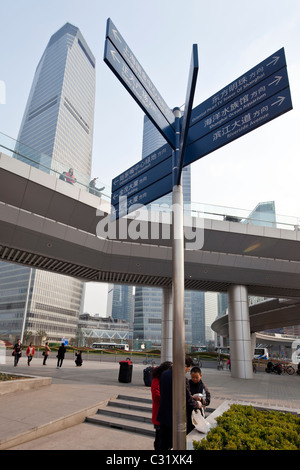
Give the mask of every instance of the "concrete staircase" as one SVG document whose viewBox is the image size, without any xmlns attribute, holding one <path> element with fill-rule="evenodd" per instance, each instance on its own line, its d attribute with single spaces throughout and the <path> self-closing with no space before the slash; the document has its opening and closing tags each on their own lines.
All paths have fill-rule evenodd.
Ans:
<svg viewBox="0 0 300 470">
<path fill-rule="evenodd" d="M 154 427 L 152 423 L 152 399 L 142 398 L 124 395 L 117 395 L 119 396 L 115 399 L 110 400 L 104 408 L 99 408 L 95 416 L 90 417 L 86 417 L 85 422 L 96 425 L 109 427 L 149 436 L 154 437 L 155 433 Z"/>
</svg>

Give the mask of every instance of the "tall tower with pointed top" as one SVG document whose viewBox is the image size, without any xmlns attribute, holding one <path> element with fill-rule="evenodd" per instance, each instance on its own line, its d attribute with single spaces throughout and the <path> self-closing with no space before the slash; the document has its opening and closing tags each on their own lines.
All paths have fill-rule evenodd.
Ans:
<svg viewBox="0 0 300 470">
<path fill-rule="evenodd" d="M 78 174 L 89 182 L 91 170 L 95 92 L 95 58 L 78 28 L 68 23 L 52 35 L 37 66 L 19 132 L 18 141 L 38 151 L 32 164 L 38 168 L 41 163 L 53 169 L 57 162 L 67 170 L 72 166 L 75 176 Z M 59 341 L 63 338 L 75 338 L 78 317 L 80 312 L 84 287 L 83 283 L 73 278 L 17 265 L 1 262 L 0 267 L 0 335 L 7 337 L 20 336 L 25 318 L 25 330 L 31 331 L 35 337 L 38 332 L 45 332 L 49 341 Z"/>
</svg>

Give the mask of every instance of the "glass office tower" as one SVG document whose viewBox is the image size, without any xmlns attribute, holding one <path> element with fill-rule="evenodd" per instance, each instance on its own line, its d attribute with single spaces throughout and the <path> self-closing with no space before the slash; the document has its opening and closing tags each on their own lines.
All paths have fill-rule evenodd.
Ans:
<svg viewBox="0 0 300 470">
<path fill-rule="evenodd" d="M 42 153 L 31 165 L 38 166 L 42 163 L 54 168 L 57 162 L 67 171 L 71 167 L 79 174 L 83 175 L 88 183 L 90 179 L 95 95 L 95 59 L 80 31 L 77 27 L 67 23 L 51 37 L 37 67 L 18 136 L 18 141 Z M 73 278 L 2 262 L 0 266 L 0 337 L 7 338 L 21 335 L 22 328 L 33 332 L 37 337 L 39 332 L 45 331 L 48 340 L 59 341 L 63 338 L 74 338 L 83 295 L 83 283 Z"/>
</svg>

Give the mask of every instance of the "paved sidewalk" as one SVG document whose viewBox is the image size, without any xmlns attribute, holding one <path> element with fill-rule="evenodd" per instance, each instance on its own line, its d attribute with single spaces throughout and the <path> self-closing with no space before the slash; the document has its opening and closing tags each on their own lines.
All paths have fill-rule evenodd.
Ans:
<svg viewBox="0 0 300 470">
<path fill-rule="evenodd" d="M 34 390 L 22 391 L 0 396 L 0 449 L 63 450 L 103 449 L 108 450 L 153 450 L 153 439 L 147 436 L 133 435 L 124 431 L 95 426 L 84 422 L 84 417 L 93 415 L 99 406 L 104 406 L 108 400 L 120 394 L 151 398 L 150 388 L 144 386 L 143 373 L 144 365 L 134 363 L 132 380 L 130 384 L 118 383 L 119 364 L 104 362 L 85 362 L 81 368 L 75 367 L 73 360 L 65 360 L 61 369 L 56 369 L 56 361 L 49 360 L 48 366 L 42 366 L 36 359 L 29 368 L 24 361 L 15 368 L 10 364 L 0 365 L 0 371 L 46 377 L 52 377 L 52 384 Z M 267 374 L 262 372 L 255 374 L 253 380 L 236 379 L 232 378 L 229 371 L 218 371 L 214 369 L 202 369 L 204 380 L 212 394 L 211 407 L 216 408 L 226 400 L 236 400 L 293 411 L 300 411 L 300 376 L 295 376 Z"/>
</svg>

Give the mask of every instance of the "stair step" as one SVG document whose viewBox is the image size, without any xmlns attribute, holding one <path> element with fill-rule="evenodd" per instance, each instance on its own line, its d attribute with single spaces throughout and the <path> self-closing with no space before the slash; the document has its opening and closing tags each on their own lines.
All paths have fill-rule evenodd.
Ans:
<svg viewBox="0 0 300 470">
<path fill-rule="evenodd" d="M 155 431 L 153 425 L 148 423 L 129 420 L 111 416 L 106 417 L 102 414 L 100 418 L 99 415 L 96 415 L 92 417 L 86 417 L 85 422 L 97 425 L 109 427 L 116 429 L 124 430 L 153 437 L 155 436 Z"/>
<path fill-rule="evenodd" d="M 154 427 L 152 423 L 152 400 L 147 398 L 123 395 L 119 395 L 116 399 L 111 399 L 105 407 L 98 409 L 97 414 L 91 417 L 86 417 L 85 422 L 97 425 L 119 429 L 154 437 L 155 433 Z"/>
<path fill-rule="evenodd" d="M 139 402 L 150 404 L 152 405 L 152 399 L 150 398 L 139 397 L 123 395 L 118 395 L 117 399 L 130 401 Z"/>
<path fill-rule="evenodd" d="M 126 409 L 140 411 L 147 412 L 152 411 L 152 403 L 144 403 L 144 402 L 140 404 L 136 402 L 125 400 L 124 401 L 118 398 L 116 399 L 110 400 L 107 405 L 108 407 L 112 406 L 121 408 Z"/>
<path fill-rule="evenodd" d="M 126 409 L 125 407 L 121 412 L 119 407 L 114 407 L 111 405 L 108 407 L 102 408 L 98 408 L 97 415 L 105 415 L 125 419 L 138 421 L 147 423 L 152 424 L 152 414 L 150 410 L 148 411 L 150 412 L 144 412 L 143 414 L 138 410 Z"/>
</svg>

